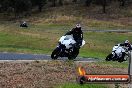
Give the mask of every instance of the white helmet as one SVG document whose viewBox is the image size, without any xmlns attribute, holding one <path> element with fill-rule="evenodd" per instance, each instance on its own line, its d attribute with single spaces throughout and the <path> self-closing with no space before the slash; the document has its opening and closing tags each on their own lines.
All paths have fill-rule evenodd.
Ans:
<svg viewBox="0 0 132 88">
<path fill-rule="evenodd" d="M 125 40 L 125 43 L 129 43 L 129 41 L 127 40 Z"/>
<path fill-rule="evenodd" d="M 76 28 L 81 28 L 81 25 L 80 24 L 76 24 Z"/>
</svg>

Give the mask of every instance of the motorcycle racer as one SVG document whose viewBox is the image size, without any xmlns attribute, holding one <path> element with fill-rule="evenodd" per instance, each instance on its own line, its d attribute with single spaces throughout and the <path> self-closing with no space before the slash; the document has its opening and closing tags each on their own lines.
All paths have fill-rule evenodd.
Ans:
<svg viewBox="0 0 132 88">
<path fill-rule="evenodd" d="M 82 45 L 83 35 L 83 33 L 81 29 L 81 25 L 80 24 L 76 24 L 76 27 L 71 30 L 64 35 L 71 35 L 72 34 L 74 39 L 76 42 L 76 43 L 73 49 L 74 51 L 78 51 L 79 54 L 80 45 L 81 46 Z"/>
<path fill-rule="evenodd" d="M 106 60 L 110 61 L 109 60 L 119 61 L 117 62 L 122 62 L 128 59 L 125 58 L 126 55 L 128 58 L 128 51 L 132 50 L 132 46 L 129 42 L 128 40 L 124 40 L 126 41 L 124 43 L 120 43 L 115 45 L 112 50 L 112 53 L 107 56 L 106 59 Z"/>
</svg>

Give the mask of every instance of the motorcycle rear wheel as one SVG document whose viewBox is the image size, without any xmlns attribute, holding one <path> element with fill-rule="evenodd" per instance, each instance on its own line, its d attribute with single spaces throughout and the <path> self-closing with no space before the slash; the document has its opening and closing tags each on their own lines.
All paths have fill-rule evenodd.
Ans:
<svg viewBox="0 0 132 88">
<path fill-rule="evenodd" d="M 124 60 L 125 54 L 126 53 L 123 53 L 121 58 L 119 58 L 118 62 L 120 62 L 120 63 L 126 60 Z"/>
<path fill-rule="evenodd" d="M 75 59 L 78 55 L 79 54 L 79 50 L 75 50 L 77 51 L 72 52 L 72 54 L 68 56 L 68 59 L 71 60 Z"/>
</svg>

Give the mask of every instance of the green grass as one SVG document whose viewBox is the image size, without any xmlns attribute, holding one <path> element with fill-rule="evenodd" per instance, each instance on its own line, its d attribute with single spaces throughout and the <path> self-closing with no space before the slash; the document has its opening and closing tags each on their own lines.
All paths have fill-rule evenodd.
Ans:
<svg viewBox="0 0 132 88">
<path fill-rule="evenodd" d="M 128 62 L 118 63 L 114 61 L 107 61 L 109 62 L 103 61 L 105 62 L 95 62 L 88 64 L 88 66 L 92 66 L 95 65 L 104 67 L 107 66 L 105 67 L 109 66 L 115 68 L 128 68 Z"/>
<path fill-rule="evenodd" d="M 131 9 L 121 9 L 116 6 L 111 6 L 118 9 L 108 9 L 107 14 L 101 14 L 99 13 L 101 8 L 100 6 L 94 7 L 93 6 L 87 7 L 75 5 L 75 6 L 71 5 L 62 7 L 52 8 L 45 9 L 45 11 L 39 14 L 34 14 L 33 13 L 31 17 L 24 18 L 20 20 L 25 20 L 29 22 L 29 28 L 19 28 L 19 22 L 17 21 L 0 21 L 0 52 L 6 52 L 4 51 L 10 52 L 31 53 L 51 54 L 51 53 L 56 46 L 59 38 L 69 30 L 78 22 L 80 22 L 85 30 L 90 29 L 97 29 L 101 30 L 114 29 L 132 29 L 131 21 L 131 19 L 129 23 L 128 18 L 128 17 L 132 17 Z M 132 41 L 132 33 L 106 33 L 88 32 L 84 32 L 84 39 L 87 43 L 80 49 L 80 53 L 79 56 L 86 57 L 91 57 L 104 59 L 110 52 L 111 54 L 112 47 L 116 44 L 122 42 L 127 39 L 131 41 Z M 59 88 L 108 88 L 107 85 L 95 84 L 91 84 L 81 85 L 73 83 L 67 83 L 56 87 Z M 111 62 L 98 62 L 90 65 L 109 66 L 120 68 L 127 68 L 128 64 L 127 62 L 120 63 L 109 61 Z M 121 18 L 125 19 L 123 20 L 119 19 Z M 110 8 L 112 7 L 108 7 L 106 8 Z"/>
<path fill-rule="evenodd" d="M 87 56 L 94 57 L 103 58 L 105 57 L 111 52 L 112 48 L 115 44 L 125 42 L 123 41 L 127 39 L 131 41 L 132 40 L 132 36 L 131 33 L 123 33 L 125 34 L 121 33 L 103 33 L 91 32 L 87 32 L 85 33 L 84 34 L 84 38 L 86 42 L 86 45 L 82 48 L 80 52 L 81 52 L 80 55 L 83 56 Z"/>
<path fill-rule="evenodd" d="M 68 83 L 61 85 L 54 88 L 110 88 L 106 85 L 104 84 L 86 84 L 82 85 L 74 83 Z"/>
<path fill-rule="evenodd" d="M 98 12 L 102 9 L 101 8 L 100 6 L 93 7 L 95 6 L 86 7 L 82 5 L 78 6 L 78 4 L 72 5 L 67 5 L 62 7 L 50 8 L 45 9 L 44 12 L 37 14 L 33 13 L 31 17 L 26 17 L 18 20 L 10 21 L 0 21 L 0 51 L 2 52 L 6 51 L 9 52 L 13 52 L 34 53 L 38 53 L 51 54 L 51 53 L 56 46 L 59 38 L 69 30 L 73 28 L 76 23 L 79 22 L 82 24 L 83 29 L 87 30 L 90 29 L 97 29 L 101 30 L 114 29 L 130 29 L 132 28 L 131 24 L 128 20 L 127 22 L 127 17 L 131 17 L 131 9 L 129 8 L 121 9 L 117 7 L 117 3 L 113 3 L 113 7 L 109 6 L 108 5 L 108 10 L 106 14 L 102 14 Z M 79 56 L 86 57 L 102 58 L 103 60 L 111 51 L 113 46 L 118 43 L 122 42 L 127 39 L 131 41 L 132 41 L 132 37 L 131 33 L 104 33 L 88 32 L 84 32 L 84 39 L 87 43 L 80 49 L 80 53 Z M 19 25 L 19 20 L 26 20 L 29 24 L 29 28 L 20 28 Z M 117 18 L 122 18 L 122 16 L 124 20 Z M 117 9 L 112 9 L 114 7 Z M 111 10 L 113 10 L 112 12 L 111 14 Z"/>
<path fill-rule="evenodd" d="M 29 19 L 36 22 L 44 25 L 45 24 L 68 25 L 73 25 L 77 23 L 78 22 L 82 23 L 86 28 L 91 27 L 97 27 L 101 29 L 131 29 L 132 27 L 131 22 L 131 18 L 129 22 L 128 20 L 130 19 L 128 17 L 132 18 L 132 13 L 131 6 L 129 6 L 126 8 L 119 8 L 119 3 L 117 2 L 115 2 L 111 5 L 107 6 L 107 13 L 105 14 L 101 13 L 102 9 L 102 7 L 100 6 L 91 5 L 90 7 L 87 7 L 83 5 L 73 4 L 69 5 L 65 5 L 61 7 L 57 7 L 45 8 L 44 11 L 39 14 L 33 14 L 33 16 L 29 18 L 27 19 Z"/>
<path fill-rule="evenodd" d="M 35 23 L 29 24 L 32 26 L 28 28 L 19 28 L 18 23 L 15 23 L 11 24 L 11 22 L 2 22 L 4 23 L 0 24 L 0 50 L 1 52 L 5 51 L 10 52 L 14 52 L 33 53 L 40 53 L 51 54 L 51 53 L 56 46 L 59 38 L 63 35 L 70 29 L 74 26 L 67 25 L 51 24 L 43 24 L 45 25 L 39 24 L 33 24 Z M 112 48 L 115 44 L 120 43 L 127 39 L 131 41 L 132 40 L 132 36 L 131 33 L 106 33 L 88 32 L 84 32 L 84 39 L 86 42 L 86 44 L 80 49 L 80 53 L 79 56 L 86 57 L 104 58 L 111 52 Z"/>
</svg>

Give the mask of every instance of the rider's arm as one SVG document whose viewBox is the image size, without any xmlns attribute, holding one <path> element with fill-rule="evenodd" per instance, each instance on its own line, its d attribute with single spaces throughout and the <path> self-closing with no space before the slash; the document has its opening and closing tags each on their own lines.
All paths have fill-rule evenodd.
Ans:
<svg viewBox="0 0 132 88">
<path fill-rule="evenodd" d="M 132 50 L 132 45 L 130 43 L 128 50 Z"/>
<path fill-rule="evenodd" d="M 73 34 L 73 29 L 71 30 L 64 35 L 69 35 Z"/>
<path fill-rule="evenodd" d="M 80 47 L 82 45 L 83 37 L 83 32 L 81 30 L 81 35 L 79 40 L 78 43 Z"/>
</svg>

